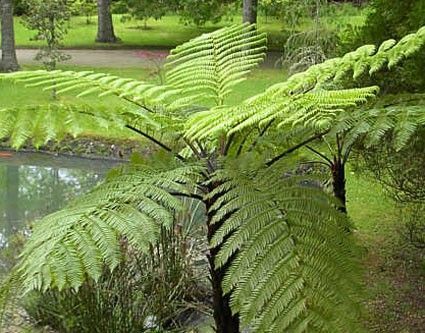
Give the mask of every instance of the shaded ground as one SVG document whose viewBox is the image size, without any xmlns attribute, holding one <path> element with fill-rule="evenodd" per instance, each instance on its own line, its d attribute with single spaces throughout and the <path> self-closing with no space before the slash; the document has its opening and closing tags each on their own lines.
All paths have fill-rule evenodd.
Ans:
<svg viewBox="0 0 425 333">
<path fill-rule="evenodd" d="M 369 333 L 423 333 L 425 326 L 425 250 L 413 246 L 406 237 L 406 231 L 400 217 L 400 212 L 395 205 L 385 194 L 381 186 L 370 179 L 363 177 L 358 177 L 350 173 L 348 177 L 348 202 L 349 213 L 358 228 L 356 234 L 364 250 L 365 286 L 365 302 L 366 308 L 364 320 Z"/>
<path fill-rule="evenodd" d="M 419 333 L 424 332 L 425 326 L 425 255 L 424 249 L 414 248 L 395 227 L 393 237 L 382 237 L 369 244 L 369 252 L 367 256 L 366 263 L 368 270 L 366 276 L 368 288 L 373 293 L 366 307 L 373 313 L 370 317 L 368 325 L 371 332 L 404 333 Z"/>
</svg>

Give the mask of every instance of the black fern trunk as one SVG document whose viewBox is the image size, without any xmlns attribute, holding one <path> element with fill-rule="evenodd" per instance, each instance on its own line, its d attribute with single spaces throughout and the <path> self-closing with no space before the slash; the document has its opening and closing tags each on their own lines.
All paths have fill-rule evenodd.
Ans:
<svg viewBox="0 0 425 333">
<path fill-rule="evenodd" d="M 346 199 L 346 187 L 345 168 L 345 164 L 343 160 L 339 157 L 335 157 L 332 166 L 333 191 L 335 197 L 339 200 L 341 205 L 338 208 L 341 212 L 347 214 Z"/>
<path fill-rule="evenodd" d="M 239 315 L 233 315 L 230 306 L 230 295 L 223 295 L 222 282 L 225 276 L 226 271 L 229 265 L 226 265 L 220 268 L 216 268 L 214 263 L 217 255 L 220 250 L 220 246 L 215 248 L 211 248 L 208 255 L 208 259 L 210 268 L 210 276 L 213 293 L 213 314 L 217 333 L 239 333 Z M 205 203 L 208 213 L 208 241 L 210 242 L 216 232 L 221 226 L 223 222 L 212 224 L 211 222 L 214 214 L 209 210 L 216 200 L 213 198 Z M 208 190 L 212 191 L 213 187 Z"/>
</svg>

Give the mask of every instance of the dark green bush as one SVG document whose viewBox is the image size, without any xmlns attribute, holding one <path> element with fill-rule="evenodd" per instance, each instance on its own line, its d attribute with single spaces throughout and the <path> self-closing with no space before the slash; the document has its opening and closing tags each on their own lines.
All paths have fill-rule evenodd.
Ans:
<svg viewBox="0 0 425 333">
<path fill-rule="evenodd" d="M 388 39 L 399 39 L 409 33 L 415 32 L 420 27 L 425 25 L 425 0 L 394 1 L 382 0 L 371 0 L 369 3 L 368 15 L 364 26 L 360 28 L 348 27 L 341 36 L 342 42 L 341 53 L 366 44 L 378 44 Z M 423 57 L 423 51 L 419 51 L 416 56 L 403 63 L 403 70 L 398 70 L 387 72 L 380 76 L 377 76 L 374 82 L 379 84 L 384 92 L 390 93 L 423 91 L 425 88 L 425 77 L 423 74 L 425 67 L 425 57 Z"/>
<path fill-rule="evenodd" d="M 403 233 L 410 242 L 417 247 L 425 247 L 425 135 L 425 128 L 422 128 L 412 140 L 400 152 L 394 148 L 392 135 L 388 135 L 380 145 L 373 148 L 368 148 L 360 146 L 356 147 L 357 161 L 356 169 L 361 172 L 365 172 L 379 181 L 386 189 L 388 193 L 401 208 L 401 216 Z"/>
</svg>

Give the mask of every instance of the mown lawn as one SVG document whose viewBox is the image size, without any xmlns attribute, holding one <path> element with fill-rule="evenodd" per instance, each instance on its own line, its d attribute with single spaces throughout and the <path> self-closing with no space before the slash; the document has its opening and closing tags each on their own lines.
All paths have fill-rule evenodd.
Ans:
<svg viewBox="0 0 425 333">
<path fill-rule="evenodd" d="M 148 20 L 148 30 L 143 29 L 144 25 L 143 21 L 133 20 L 122 22 L 122 15 L 114 15 L 114 23 L 116 34 L 122 41 L 116 44 L 102 44 L 94 42 L 97 30 L 97 18 L 93 17 L 88 25 L 85 17 L 73 17 L 69 23 L 69 29 L 64 41 L 64 48 L 81 48 L 85 49 L 112 48 L 172 48 L 185 42 L 205 32 L 209 32 L 225 25 L 241 22 L 241 16 L 235 15 L 217 24 L 208 23 L 202 27 L 184 24 L 178 16 L 166 16 L 160 20 Z M 268 33 L 269 45 L 269 50 L 282 50 L 284 44 L 289 35 L 289 30 L 295 27 L 286 26 L 279 20 L 260 16 L 258 23 L 259 30 Z M 364 22 L 364 11 L 350 6 L 338 6 L 327 15 L 324 19 L 327 25 L 333 28 L 338 28 L 346 24 L 359 25 Z M 16 43 L 19 48 L 36 48 L 43 44 L 43 41 L 30 40 L 34 37 L 34 32 L 27 29 L 22 23 L 21 18 L 15 18 L 15 25 Z M 309 30 L 312 24 L 312 20 L 305 20 L 295 30 Z"/>
<path fill-rule="evenodd" d="M 26 87 L 22 84 L 5 81 L 0 81 L 0 106 L 3 107 L 21 106 L 31 104 L 43 104 L 52 102 L 51 92 L 43 90 L 39 88 Z M 229 104 L 235 104 L 262 91 L 268 87 L 274 84 L 285 80 L 286 76 L 285 72 L 279 69 L 258 69 L 249 75 L 246 81 L 239 84 L 233 93 L 226 102 Z M 96 68 L 93 72 L 108 73 L 123 77 L 132 78 L 144 81 L 158 82 L 158 77 L 155 70 L 139 68 L 111 68 Z M 115 97 L 110 96 L 99 98 L 94 94 L 77 100 L 86 103 L 99 105 L 107 107 L 113 107 L 122 105 L 122 101 Z M 64 102 L 76 101 L 76 98 L 70 93 L 59 96 L 57 101 Z M 70 66 L 59 66 L 58 69 L 69 70 L 82 70 L 80 71 L 92 70 L 91 68 Z M 34 70 L 40 68 L 33 66 L 24 66 L 22 70 Z"/>
<path fill-rule="evenodd" d="M 60 95 L 53 101 L 51 91 L 43 91 L 42 89 L 34 87 L 26 87 L 22 84 L 5 81 L 0 81 L 0 108 L 18 107 L 37 104 L 41 105 L 45 105 L 49 103 L 74 103 L 87 104 L 102 108 L 109 110 L 116 108 L 122 107 L 125 102 L 113 96 L 99 97 L 96 95 L 91 95 L 81 98 L 76 98 L 70 93 Z M 258 69 L 251 74 L 246 81 L 239 84 L 236 88 L 235 92 L 225 101 L 229 104 L 235 104 L 262 91 L 273 84 L 284 80 L 286 76 L 282 70 L 272 69 Z M 120 69 L 112 68 L 96 68 L 96 72 L 108 73 L 115 75 L 146 81 L 158 82 L 158 74 L 153 70 L 138 68 L 124 68 Z M 131 139 L 135 136 L 129 131 L 120 132 L 111 131 L 106 133 L 102 130 L 100 133 L 84 133 L 85 135 L 104 136 L 106 135 L 110 138 L 120 138 L 128 135 Z M 69 70 L 92 70 L 89 68 L 83 67 L 59 66 L 60 69 Z M 38 67 L 32 66 L 24 66 L 24 70 L 38 69 Z"/>
</svg>

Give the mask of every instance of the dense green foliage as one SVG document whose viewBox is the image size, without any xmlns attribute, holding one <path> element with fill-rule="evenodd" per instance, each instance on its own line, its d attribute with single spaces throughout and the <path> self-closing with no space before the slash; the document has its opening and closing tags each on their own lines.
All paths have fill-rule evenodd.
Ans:
<svg viewBox="0 0 425 333">
<path fill-rule="evenodd" d="M 349 49 L 367 43 L 378 43 L 390 38 L 400 38 L 416 30 L 425 24 L 425 0 L 399 1 L 373 0 L 368 3 L 369 13 L 366 19 L 365 25 L 359 29 L 352 31 L 347 31 L 347 35 L 351 35 L 349 39 L 353 38 L 348 44 Z M 414 92 L 423 91 L 425 87 L 423 72 L 425 64 L 424 58 L 419 55 L 407 62 L 404 69 L 390 73 L 385 73 L 385 77 L 378 75 L 377 80 L 384 90 L 393 93 L 404 92 L 402 91 Z"/>
<path fill-rule="evenodd" d="M 74 15 L 82 15 L 86 17 L 86 23 L 89 24 L 93 21 L 91 21 L 92 16 L 96 15 L 97 7 L 96 0 L 74 0 L 72 4 L 72 11 Z"/>
<path fill-rule="evenodd" d="M 144 21 L 144 28 L 147 29 L 147 23 L 148 19 L 152 18 L 156 20 L 160 19 L 167 13 L 168 7 L 166 1 L 132 0 L 123 2 L 120 6 L 120 10 L 125 13 L 128 13 L 132 17 Z"/>
</svg>

